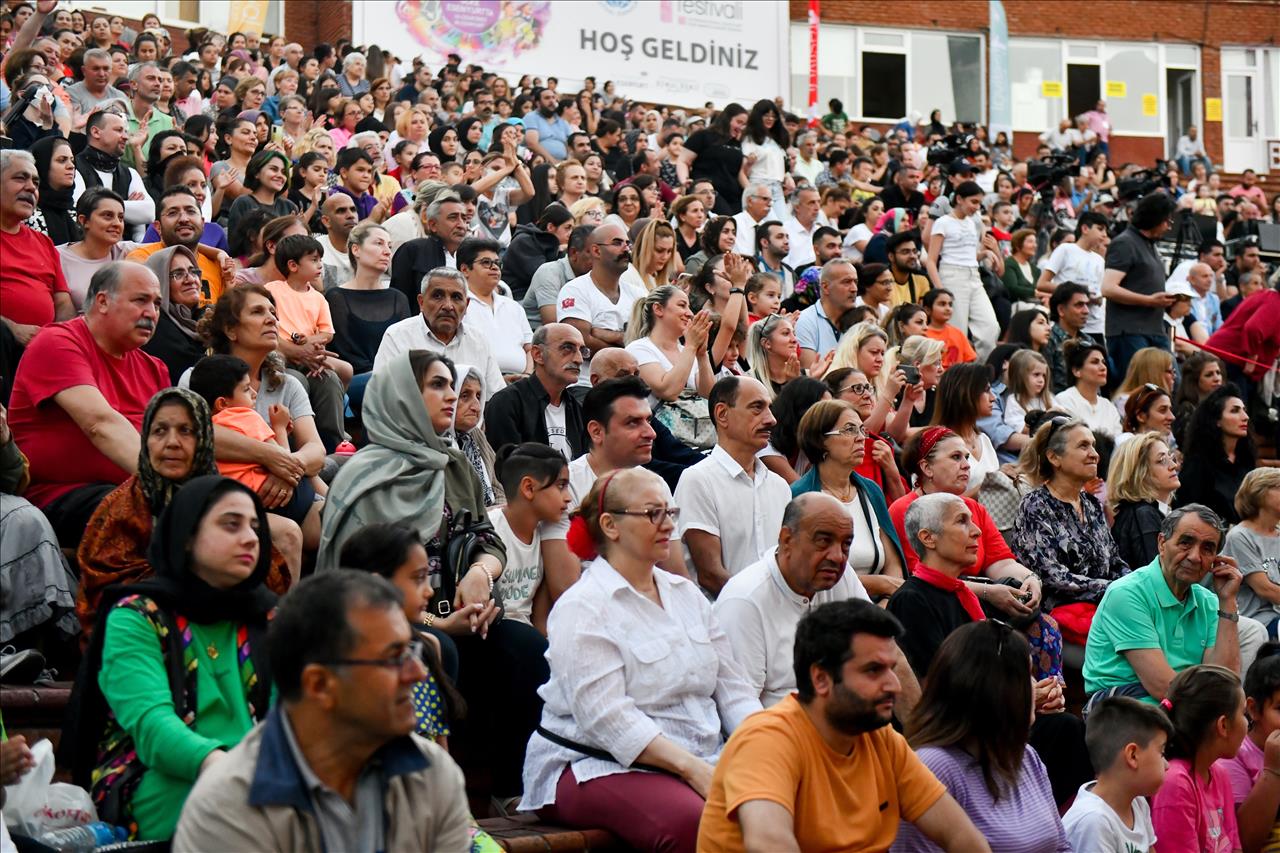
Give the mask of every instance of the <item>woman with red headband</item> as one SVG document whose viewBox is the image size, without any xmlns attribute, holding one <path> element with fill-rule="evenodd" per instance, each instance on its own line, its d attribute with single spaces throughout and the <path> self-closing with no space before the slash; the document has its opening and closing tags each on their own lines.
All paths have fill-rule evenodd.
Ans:
<svg viewBox="0 0 1280 853">
<path fill-rule="evenodd" d="M 903 450 L 903 466 L 913 480 L 914 488 L 889 506 L 889 513 L 905 553 L 909 570 L 913 573 L 920 560 L 905 533 L 905 516 L 908 508 L 917 499 L 927 494 L 946 493 L 961 496 L 981 531 L 974 573 L 985 580 L 968 581 L 966 585 L 987 609 L 998 611 L 1001 618 L 1021 625 L 1032 645 L 1034 671 L 1038 679 L 1061 675 L 1061 637 L 1052 618 L 1038 613 L 1041 596 L 1041 585 L 1039 577 L 1017 561 L 987 510 L 976 500 L 964 496 L 970 476 L 968 449 L 963 439 L 947 427 L 935 426 L 922 430 L 909 439 Z"/>
<path fill-rule="evenodd" d="M 641 468 L 617 470 L 598 479 L 582 502 L 575 520 L 599 554 L 577 582 L 560 597 L 548 619 L 550 679 L 541 692 L 544 702 L 542 720 L 527 747 L 522 810 L 537 810 L 545 820 L 569 827 L 606 827 L 634 850 L 694 851 L 705 798 L 725 736 L 762 705 L 732 655 L 729 643 L 699 588 L 686 579 L 654 568 L 667 555 L 679 513 L 662 478 Z"/>
</svg>

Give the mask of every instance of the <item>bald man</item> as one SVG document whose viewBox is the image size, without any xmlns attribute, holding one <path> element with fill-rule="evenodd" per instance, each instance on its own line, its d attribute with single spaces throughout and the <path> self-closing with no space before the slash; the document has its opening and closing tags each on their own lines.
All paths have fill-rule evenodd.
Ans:
<svg viewBox="0 0 1280 853">
<path fill-rule="evenodd" d="M 346 193 L 335 193 L 326 199 L 321 208 L 321 222 L 328 233 L 314 235 L 324 249 L 323 261 L 324 269 L 323 287 L 325 291 L 353 279 L 353 272 L 348 253 L 348 241 L 350 233 L 359 220 L 359 214 L 354 200 Z"/>
</svg>

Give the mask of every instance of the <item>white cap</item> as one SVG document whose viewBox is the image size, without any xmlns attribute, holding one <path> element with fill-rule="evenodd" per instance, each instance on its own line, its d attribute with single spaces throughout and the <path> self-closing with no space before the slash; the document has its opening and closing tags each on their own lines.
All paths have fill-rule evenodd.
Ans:
<svg viewBox="0 0 1280 853">
<path fill-rule="evenodd" d="M 1194 299 L 1197 295 L 1185 278 L 1181 279 L 1172 279 L 1166 282 L 1165 291 L 1176 296 L 1184 296 L 1188 298 Z"/>
</svg>

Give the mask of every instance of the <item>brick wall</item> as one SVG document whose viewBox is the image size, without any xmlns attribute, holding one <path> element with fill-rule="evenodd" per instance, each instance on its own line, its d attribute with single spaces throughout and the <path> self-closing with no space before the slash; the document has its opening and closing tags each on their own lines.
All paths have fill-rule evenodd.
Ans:
<svg viewBox="0 0 1280 853">
<path fill-rule="evenodd" d="M 335 43 L 340 38 L 350 38 L 352 34 L 352 0 L 289 0 L 284 4 L 285 34 L 286 40 L 298 42 L 308 49 L 321 42 Z"/>
<path fill-rule="evenodd" d="M 1088 4 L 1067 0 L 1004 0 L 1010 36 L 1037 36 L 1195 44 L 1201 48 L 1201 98 L 1221 98 L 1220 46 L 1224 44 L 1280 45 L 1280 0 L 1092 0 Z M 988 3 L 983 0 L 900 0 L 889 5 L 857 0 L 822 0 L 821 13 L 823 21 L 880 26 L 989 32 Z M 1201 132 L 1208 152 L 1220 162 L 1222 150 L 1222 123 L 1206 122 Z M 1155 139 L 1117 138 L 1112 144 L 1136 152 L 1164 146 Z M 807 17 L 808 0 L 789 0 L 791 20 L 802 21 Z"/>
</svg>

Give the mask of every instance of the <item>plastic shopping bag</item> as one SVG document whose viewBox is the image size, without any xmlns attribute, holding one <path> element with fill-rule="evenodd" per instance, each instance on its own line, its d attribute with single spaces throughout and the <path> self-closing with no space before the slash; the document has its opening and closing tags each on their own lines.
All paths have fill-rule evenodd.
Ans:
<svg viewBox="0 0 1280 853">
<path fill-rule="evenodd" d="M 48 831 L 91 823 L 97 820 L 96 809 L 87 791 L 75 785 L 52 782 L 55 766 L 52 743 L 45 738 L 31 747 L 36 766 L 14 785 L 6 787 L 3 821 L 12 831 L 34 837 Z"/>
</svg>

